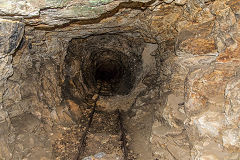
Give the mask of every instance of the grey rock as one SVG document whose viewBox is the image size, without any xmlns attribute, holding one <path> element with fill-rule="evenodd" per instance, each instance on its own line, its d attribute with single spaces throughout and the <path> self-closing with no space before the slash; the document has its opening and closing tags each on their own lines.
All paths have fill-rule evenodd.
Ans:
<svg viewBox="0 0 240 160">
<path fill-rule="evenodd" d="M 19 19 L 24 18 L 31 18 L 36 17 L 41 20 L 36 21 L 26 20 L 25 22 L 33 24 L 38 24 L 40 21 L 42 24 L 55 25 L 62 25 L 70 22 L 70 20 L 82 20 L 96 18 L 107 12 L 112 10 L 117 7 L 120 3 L 124 2 L 128 2 L 128 0 L 120 0 L 116 1 L 112 0 L 88 0 L 90 1 L 84 0 L 77 0 L 73 1 L 67 0 L 41 0 L 37 2 L 30 0 L 22 0 L 18 1 L 12 0 L 2 0 L 0 3 L 0 16 L 7 16 L 11 15 L 11 18 Z M 134 0 L 131 2 L 136 2 L 136 4 L 140 3 L 146 3 L 151 1 L 149 0 Z"/>
<path fill-rule="evenodd" d="M 86 157 L 81 160 L 94 160 L 90 157 Z"/>
<path fill-rule="evenodd" d="M 99 159 L 104 157 L 106 154 L 104 152 L 100 152 L 96 154 L 95 153 L 94 157 Z"/>
<path fill-rule="evenodd" d="M 11 21 L 0 19 L 0 58 L 5 57 L 7 53 L 8 55 L 13 54 L 21 41 L 24 31 L 24 24 L 16 21 Z"/>
</svg>

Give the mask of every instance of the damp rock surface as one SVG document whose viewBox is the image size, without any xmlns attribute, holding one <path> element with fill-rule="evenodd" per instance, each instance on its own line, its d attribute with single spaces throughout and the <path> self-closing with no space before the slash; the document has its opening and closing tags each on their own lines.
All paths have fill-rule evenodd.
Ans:
<svg viewBox="0 0 240 160">
<path fill-rule="evenodd" d="M 240 148 L 239 141 L 239 73 L 240 51 L 239 18 L 239 0 L 167 0 L 163 1 L 151 0 L 117 1 L 107 0 L 73 1 L 41 0 L 37 2 L 32 0 L 10 1 L 2 0 L 0 4 L 0 135 L 0 159 L 53 159 L 57 157 L 64 159 L 76 156 L 80 139 L 84 132 L 94 105 L 96 104 L 97 110 L 94 122 L 90 127 L 86 147 L 90 149 L 81 158 L 89 157 L 93 158 L 97 153 L 105 153 L 104 159 L 109 159 L 124 155 L 121 149 L 122 141 L 117 128 L 118 124 L 113 113 L 118 109 L 123 113 L 123 124 L 126 131 L 127 147 L 130 158 L 139 160 L 154 159 L 168 160 L 175 159 L 213 159 L 238 160 Z"/>
</svg>

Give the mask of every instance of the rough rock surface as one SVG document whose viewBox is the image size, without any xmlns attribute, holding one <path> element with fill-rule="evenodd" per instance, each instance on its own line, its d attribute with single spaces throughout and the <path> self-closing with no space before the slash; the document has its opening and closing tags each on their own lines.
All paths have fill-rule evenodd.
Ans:
<svg viewBox="0 0 240 160">
<path fill-rule="evenodd" d="M 151 0 L 135 0 L 131 2 L 124 0 L 120 0 L 116 1 L 112 0 L 76 0 L 72 1 L 68 0 L 41 0 L 37 2 L 33 0 L 23 0 L 19 1 L 11 0 L 4 0 L 0 2 L 0 16 L 7 18 L 16 19 L 20 19 L 24 18 L 25 23 L 28 23 L 32 25 L 48 25 L 52 26 L 57 25 L 63 25 L 73 21 L 79 20 L 92 19 L 97 18 L 105 14 L 110 11 L 126 7 L 140 7 L 138 8 L 144 7 L 146 3 L 151 2 Z"/>
<path fill-rule="evenodd" d="M 24 31 L 24 24 L 16 21 L 12 21 L 0 19 L 0 41 L 1 39 L 0 46 L 0 121 L 4 120 L 8 117 L 8 113 L 7 113 L 3 103 L 3 99 L 9 88 L 6 86 L 6 82 L 9 77 L 13 74 L 12 60 L 12 56 L 15 51 L 20 43 L 21 42 Z"/>
<path fill-rule="evenodd" d="M 0 159 L 54 159 L 52 151 L 58 147 L 73 146 L 68 144 L 59 144 L 64 137 L 77 142 L 76 130 L 81 133 L 82 130 L 73 129 L 86 112 L 87 104 L 79 103 L 71 99 L 64 99 L 62 87 L 65 81 L 66 58 L 69 43 L 72 38 L 84 38 L 97 35 L 114 34 L 123 34 L 142 39 L 144 44 L 139 44 L 142 49 L 138 52 L 142 56 L 143 68 L 139 75 L 140 90 L 129 94 L 127 99 L 114 97 L 111 99 L 103 98 L 98 103 L 106 113 L 115 107 L 124 109 L 124 123 L 128 132 L 129 148 L 138 160 L 154 159 L 169 160 L 173 159 L 226 160 L 240 160 L 240 153 L 240 99 L 239 95 L 240 89 L 240 69 L 239 65 L 240 59 L 240 26 L 240 4 L 238 0 L 175 0 L 153 1 L 147 0 L 122 1 L 105 0 L 75 1 L 41 0 L 37 2 L 33 0 L 10 1 L 4 0 L 0 2 L 0 128 Z M 130 54 L 136 47 L 132 48 L 128 46 L 114 47 L 109 41 L 108 45 Z M 70 73 L 77 74 L 80 69 L 71 64 L 72 69 Z M 73 90 L 77 88 L 75 82 L 70 80 Z M 118 153 L 111 153 L 112 158 Z M 83 94 L 87 100 L 88 95 Z"/>
</svg>

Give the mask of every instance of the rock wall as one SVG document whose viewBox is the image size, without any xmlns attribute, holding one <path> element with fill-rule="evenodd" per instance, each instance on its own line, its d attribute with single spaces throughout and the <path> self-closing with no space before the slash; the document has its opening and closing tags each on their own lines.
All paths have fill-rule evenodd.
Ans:
<svg viewBox="0 0 240 160">
<path fill-rule="evenodd" d="M 9 77 L 12 76 L 13 72 L 12 61 L 12 56 L 21 42 L 23 34 L 24 34 L 24 24 L 19 22 L 14 21 L 10 21 L 1 19 L 0 22 L 0 41 L 1 39 L 0 48 L 0 121 L 4 121 L 8 116 L 8 114 L 5 109 L 3 102 L 4 96 L 6 96 L 9 91 L 9 89 L 7 85 L 6 87 L 6 83 Z"/>
<path fill-rule="evenodd" d="M 189 1 L 185 7 L 188 10 L 183 13 L 189 16 L 187 20 L 179 21 L 177 28 L 180 28 L 177 38 L 176 45 L 176 52 L 177 56 L 173 66 L 172 84 L 174 88 L 171 88 L 174 93 L 168 96 L 166 107 L 160 113 L 164 123 L 160 121 L 156 121 L 153 127 L 153 142 L 157 145 L 164 145 L 164 147 L 159 147 L 156 152 L 160 157 L 169 154 L 167 159 L 174 157 L 177 159 L 188 159 L 190 154 L 192 159 L 239 159 L 239 116 L 237 116 L 239 110 L 236 106 L 237 92 L 235 92 L 235 98 L 233 98 L 233 88 L 238 89 L 236 80 L 238 76 L 239 62 L 237 54 L 239 46 L 238 1 L 231 1 L 215 1 L 209 5 L 205 5 L 203 2 L 199 4 L 194 1 Z M 168 134 L 158 134 L 157 132 L 164 124 L 167 120 L 167 126 L 171 126 Z M 179 144 L 179 140 L 185 137 L 186 142 L 182 141 Z M 162 152 L 159 148 L 165 148 Z M 228 98 L 230 94 L 232 99 Z M 160 138 L 168 138 L 164 140 Z M 169 153 L 165 153 L 167 149 Z M 171 134 L 174 134 L 175 139 Z"/>
<path fill-rule="evenodd" d="M 240 37 L 239 32 L 239 9 L 240 4 L 238 0 L 193 0 L 135 1 L 130 2 L 126 1 L 99 0 L 85 1 L 41 1 L 37 3 L 30 0 L 24 0 L 16 2 L 11 0 L 0 2 L 0 55 L 0 122 L 8 121 L 10 127 L 12 118 L 27 112 L 32 114 L 47 125 L 52 126 L 62 121 L 71 121 L 60 106 L 62 101 L 61 86 L 64 80 L 63 69 L 68 42 L 73 38 L 83 38 L 93 34 L 117 33 L 140 34 L 146 43 L 157 46 L 151 54 L 155 61 L 155 68 L 148 71 L 142 81 L 150 90 L 148 97 L 153 94 L 157 102 L 154 106 L 154 118 L 150 139 L 152 156 L 156 159 L 197 159 L 202 160 L 213 159 L 238 160 L 240 156 L 240 122 L 240 98 L 238 93 L 240 85 L 239 76 L 240 71 L 239 62 Z M 8 148 L 0 147 L 0 158 L 7 159 L 14 153 Z M 7 146 L 8 142 L 3 137 L 0 146 Z M 140 104 L 145 98 L 136 98 L 136 104 Z M 57 116 L 58 111 L 62 113 L 62 119 Z"/>
</svg>

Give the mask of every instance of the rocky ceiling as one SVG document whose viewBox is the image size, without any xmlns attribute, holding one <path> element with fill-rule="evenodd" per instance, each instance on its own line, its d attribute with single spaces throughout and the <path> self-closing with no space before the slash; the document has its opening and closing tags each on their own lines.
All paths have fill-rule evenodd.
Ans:
<svg viewBox="0 0 240 160">
<path fill-rule="evenodd" d="M 97 106 L 95 119 L 93 119 L 92 129 L 89 129 L 84 152 L 81 156 L 82 159 L 124 159 L 124 153 L 121 148 L 120 143 L 117 110 L 121 111 L 128 144 L 128 159 L 151 160 L 196 160 L 240 160 L 240 55 L 240 34 L 240 0 L 38 0 L 1 0 L 0 5 L 0 159 L 27 159 L 31 160 L 48 159 L 74 159 L 79 151 L 80 140 L 86 127 L 92 104 Z M 98 92 L 100 84 L 104 85 L 104 90 Z"/>
</svg>

